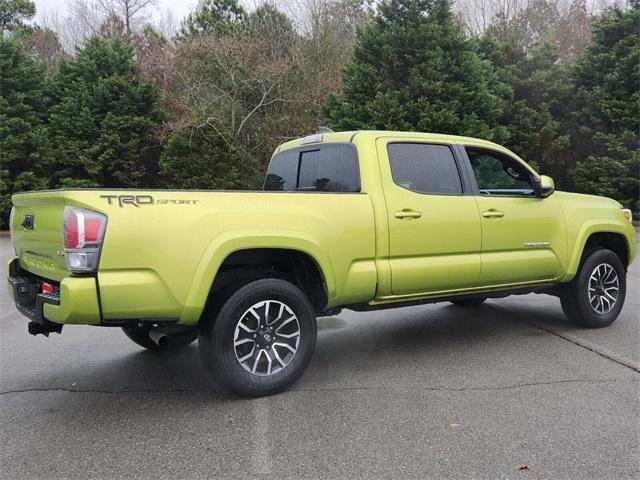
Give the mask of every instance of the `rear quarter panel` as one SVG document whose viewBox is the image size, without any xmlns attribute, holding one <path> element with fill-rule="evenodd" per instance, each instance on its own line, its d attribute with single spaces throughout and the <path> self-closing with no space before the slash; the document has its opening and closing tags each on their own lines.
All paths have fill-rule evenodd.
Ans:
<svg viewBox="0 0 640 480">
<path fill-rule="evenodd" d="M 108 224 L 101 256 L 98 277 L 104 321 L 135 318 L 179 318 L 181 324 L 195 324 L 200 317 L 216 272 L 226 257 L 235 251 L 252 248 L 290 248 L 309 254 L 319 266 L 324 276 L 330 306 L 368 300 L 374 296 L 376 282 L 375 259 L 375 226 L 371 202 L 366 194 L 326 194 L 302 193 L 164 191 L 152 192 L 116 192 L 120 195 L 148 194 L 154 197 L 154 203 L 140 206 L 123 205 L 100 198 L 106 192 L 79 191 L 70 193 L 74 200 L 108 215 Z"/>
</svg>

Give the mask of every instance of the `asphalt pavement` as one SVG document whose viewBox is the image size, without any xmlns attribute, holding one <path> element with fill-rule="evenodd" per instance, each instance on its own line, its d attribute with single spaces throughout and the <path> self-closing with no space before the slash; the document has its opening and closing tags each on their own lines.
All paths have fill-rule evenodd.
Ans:
<svg viewBox="0 0 640 480">
<path fill-rule="evenodd" d="M 199 362 L 196 344 L 179 353 L 156 354 L 142 350 L 115 328 L 71 326 L 48 338 L 28 335 L 26 319 L 17 313 L 7 297 L 3 272 L 0 299 L 0 479 L 104 478 L 373 479 L 381 478 L 408 479 L 639 479 L 640 467 L 640 261 L 629 269 L 627 302 L 618 321 L 608 329 L 586 330 L 571 326 L 563 316 L 558 299 L 538 294 L 494 300 L 470 309 L 441 304 L 365 313 L 346 312 L 319 320 L 318 348 L 309 369 L 291 390 L 273 397 L 247 400 L 221 391 L 211 382 Z M 4 265 L 10 254 L 9 238 L 0 238 L 0 259 Z"/>
</svg>

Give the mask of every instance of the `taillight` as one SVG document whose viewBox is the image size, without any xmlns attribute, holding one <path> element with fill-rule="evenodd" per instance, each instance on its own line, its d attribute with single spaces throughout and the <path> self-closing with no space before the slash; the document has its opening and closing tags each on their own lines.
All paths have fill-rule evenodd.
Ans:
<svg viewBox="0 0 640 480">
<path fill-rule="evenodd" d="M 101 245 L 103 239 L 107 220 L 105 215 L 89 210 L 74 207 L 66 206 L 64 210 L 64 221 L 63 230 L 65 258 L 68 270 L 74 273 L 83 273 L 96 271 Z"/>
</svg>

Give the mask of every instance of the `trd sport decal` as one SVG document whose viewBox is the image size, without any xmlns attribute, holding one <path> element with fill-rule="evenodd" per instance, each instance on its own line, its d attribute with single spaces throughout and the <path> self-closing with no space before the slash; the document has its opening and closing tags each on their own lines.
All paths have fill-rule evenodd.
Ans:
<svg viewBox="0 0 640 480">
<path fill-rule="evenodd" d="M 119 207 L 123 207 L 126 205 L 130 205 L 137 207 L 148 205 L 195 205 L 199 200 L 177 199 L 167 199 L 165 198 L 155 199 L 150 195 L 100 195 L 100 198 L 106 199 L 109 205 L 119 205 Z"/>
</svg>

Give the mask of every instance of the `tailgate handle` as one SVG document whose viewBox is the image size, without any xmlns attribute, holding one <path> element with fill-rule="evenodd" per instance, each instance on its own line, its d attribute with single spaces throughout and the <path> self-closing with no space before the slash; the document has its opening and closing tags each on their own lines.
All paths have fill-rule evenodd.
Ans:
<svg viewBox="0 0 640 480">
<path fill-rule="evenodd" d="M 26 214 L 23 221 L 20 225 L 25 229 L 29 230 L 33 230 L 34 226 L 34 215 L 32 214 Z"/>
</svg>

